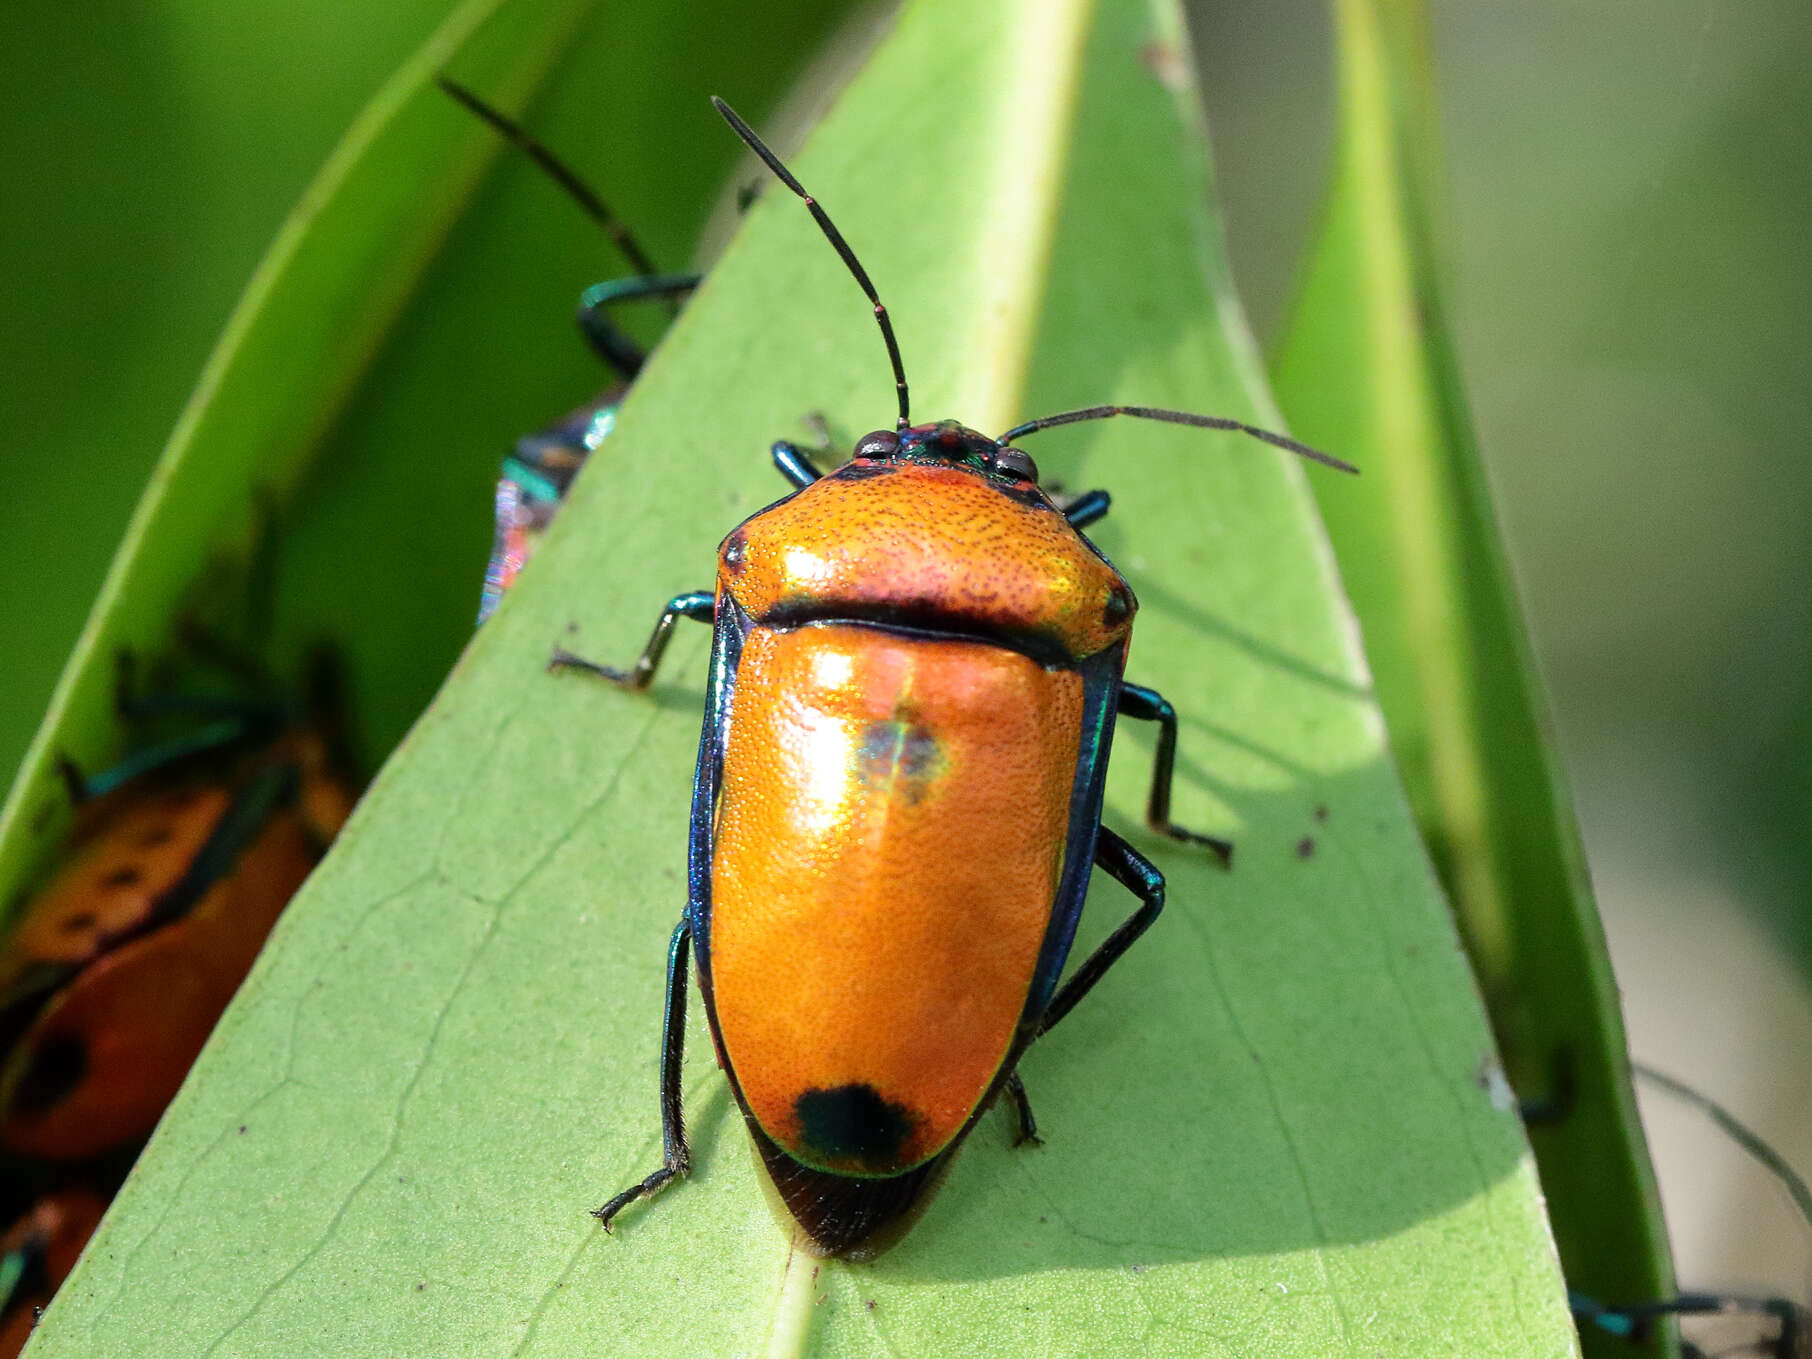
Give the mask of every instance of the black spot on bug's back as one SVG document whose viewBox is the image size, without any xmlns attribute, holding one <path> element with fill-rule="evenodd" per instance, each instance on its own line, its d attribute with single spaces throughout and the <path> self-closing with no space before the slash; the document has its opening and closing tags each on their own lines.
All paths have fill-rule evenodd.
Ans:
<svg viewBox="0 0 1812 1359">
<path fill-rule="evenodd" d="M 795 1100 L 794 1112 L 799 1124 L 801 1143 L 821 1162 L 859 1173 L 887 1174 L 899 1171 L 900 1153 L 920 1120 L 911 1108 L 885 1100 L 873 1087 L 863 1083 L 852 1083 L 832 1088 L 807 1090 Z"/>
<path fill-rule="evenodd" d="M 106 876 L 102 885 L 108 888 L 123 888 L 137 885 L 141 880 L 141 873 L 136 867 L 127 866 L 115 870 Z"/>
<path fill-rule="evenodd" d="M 32 1053 L 30 1063 L 14 1089 L 9 1114 L 30 1119 L 44 1116 L 80 1085 L 88 1071 L 88 1055 L 86 1042 L 76 1034 L 51 1034 Z"/>
<path fill-rule="evenodd" d="M 868 725 L 857 753 L 857 772 L 864 782 L 873 785 L 890 785 L 910 803 L 916 803 L 922 799 L 942 769 L 942 755 L 937 736 L 929 729 L 903 721 L 880 721 Z"/>
</svg>

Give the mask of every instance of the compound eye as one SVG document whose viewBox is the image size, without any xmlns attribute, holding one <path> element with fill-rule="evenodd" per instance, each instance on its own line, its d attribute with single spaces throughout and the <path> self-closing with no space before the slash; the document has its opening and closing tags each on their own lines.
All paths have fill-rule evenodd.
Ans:
<svg viewBox="0 0 1812 1359">
<path fill-rule="evenodd" d="M 995 471 L 1003 475 L 1011 476 L 1024 481 L 1036 482 L 1038 478 L 1037 468 L 1033 460 L 1021 450 L 1009 447 L 998 450 L 993 456 L 992 464 Z"/>
<path fill-rule="evenodd" d="M 893 457 L 899 452 L 900 440 L 896 432 L 889 430 L 878 430 L 862 437 L 855 446 L 854 457 L 858 459 L 885 459 Z"/>
</svg>

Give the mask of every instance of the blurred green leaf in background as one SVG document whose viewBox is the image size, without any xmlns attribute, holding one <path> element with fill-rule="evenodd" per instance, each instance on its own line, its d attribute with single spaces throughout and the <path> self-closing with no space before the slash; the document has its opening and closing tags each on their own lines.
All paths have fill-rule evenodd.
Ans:
<svg viewBox="0 0 1812 1359">
<path fill-rule="evenodd" d="M 1812 542 L 1803 531 L 1812 497 L 1803 433 L 1812 412 L 1812 165 L 1803 152 L 1812 123 L 1812 11 L 1796 0 L 1668 0 L 1638 8 L 1545 1 L 1508 8 L 1433 2 L 1434 62 L 1451 178 L 1448 317 L 1573 788 L 1636 1055 L 1688 1079 L 1749 1119 L 1802 1171 L 1812 1166 L 1812 1064 L 1787 1056 L 1812 1051 L 1811 880 L 1804 721 L 1812 675 Z M 1237 276 L 1263 336 L 1277 336 L 1318 202 L 1331 132 L 1332 33 L 1325 0 L 1281 0 L 1259 7 L 1208 4 L 1194 10 Z M 1804 1230 L 1777 1187 L 1702 1119 L 1640 1089 L 1682 1281 L 1804 1297 L 1810 1259 Z"/>
<path fill-rule="evenodd" d="M 1370 475 L 1316 490 L 1364 635 L 1397 762 L 1459 923 L 1513 1086 L 1531 1113 L 1531 1135 L 1570 1288 L 1600 1300 L 1662 1298 L 1674 1292 L 1658 1198 L 1635 1108 L 1617 993 L 1522 618 L 1505 563 L 1446 320 L 1442 179 L 1426 9 L 1414 0 L 1338 0 L 1339 126 L 1332 186 L 1274 367 L 1280 400 L 1302 438 L 1344 446 Z M 1584 1336 L 1591 1352 L 1632 1353 L 1631 1341 L 1592 1329 Z"/>
</svg>

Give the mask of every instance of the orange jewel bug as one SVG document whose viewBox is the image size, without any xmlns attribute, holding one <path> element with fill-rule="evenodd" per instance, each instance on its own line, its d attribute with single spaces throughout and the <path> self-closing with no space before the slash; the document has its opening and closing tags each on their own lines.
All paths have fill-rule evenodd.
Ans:
<svg viewBox="0 0 1812 1359">
<path fill-rule="evenodd" d="M 61 868 L 24 906 L 0 959 L 0 1147 L 9 1156 L 67 1163 L 86 1161 L 137 1143 L 149 1134 L 256 956 L 276 919 L 350 812 L 353 796 L 320 730 L 290 722 L 272 705 L 251 700 L 134 699 L 123 667 L 119 707 L 128 718 L 173 714 L 210 719 L 195 731 L 144 749 L 113 769 L 89 778 L 64 766 L 79 811 L 75 837 Z"/>
<path fill-rule="evenodd" d="M 1347 472 L 1350 466 L 1288 438 L 1232 420 L 1148 407 L 1099 406 L 1042 417 L 993 438 L 954 421 L 912 425 L 907 382 L 890 318 L 864 268 L 821 206 L 726 103 L 713 100 L 734 131 L 805 205 L 872 305 L 897 381 L 897 427 L 861 437 L 850 460 L 822 477 L 794 444 L 774 443 L 771 456 L 795 490 L 722 539 L 715 587 L 671 599 L 635 665 L 624 671 L 555 651 L 552 666 L 585 670 L 633 690 L 647 687 L 678 619 L 712 622 L 714 640 L 691 810 L 688 907 L 670 939 L 660 1095 L 665 1157 L 659 1168 L 594 1211 L 606 1228 L 627 1204 L 657 1192 L 690 1169 L 680 1089 L 688 953 L 694 956 L 716 1052 L 777 1195 L 815 1253 L 863 1259 L 883 1251 L 910 1227 L 981 1114 L 1004 1092 L 1018 1111 L 1019 1141 L 1037 1139 L 1016 1065 L 1029 1044 L 1056 1026 L 1160 914 L 1166 885 L 1157 868 L 1100 821 L 1108 756 L 1117 716 L 1159 724 L 1146 819 L 1156 831 L 1230 859 L 1231 845 L 1175 826 L 1168 815 L 1178 718 L 1163 696 L 1122 678 L 1136 603 L 1128 583 L 1080 531 L 1108 512 L 1108 494 L 1093 491 L 1059 508 L 1014 440 L 1061 425 L 1119 415 L 1241 433 Z M 1103 869 L 1138 897 L 1139 907 L 1059 986 L 1093 867 Z"/>
</svg>

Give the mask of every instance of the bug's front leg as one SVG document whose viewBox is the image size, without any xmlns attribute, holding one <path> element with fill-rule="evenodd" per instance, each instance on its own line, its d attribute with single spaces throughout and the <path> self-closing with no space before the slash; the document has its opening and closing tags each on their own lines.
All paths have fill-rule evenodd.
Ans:
<svg viewBox="0 0 1812 1359">
<path fill-rule="evenodd" d="M 1122 683 L 1119 710 L 1125 717 L 1158 722 L 1159 730 L 1146 817 L 1150 828 L 1176 841 L 1204 846 L 1214 853 L 1224 866 L 1230 866 L 1234 847 L 1227 840 L 1191 831 L 1170 821 L 1170 804 L 1178 735 L 1178 718 L 1172 705 L 1155 690 L 1130 683 Z"/>
<path fill-rule="evenodd" d="M 690 1170 L 690 1153 L 684 1126 L 681 1083 L 685 1029 L 687 958 L 691 940 L 690 920 L 682 918 L 672 934 L 668 958 L 667 987 L 660 1080 L 660 1096 L 663 1142 L 663 1166 L 591 1212 L 609 1232 L 613 1220 L 624 1207 L 638 1199 L 652 1197 L 672 1181 L 685 1176 Z"/>
<path fill-rule="evenodd" d="M 1060 507 L 1065 517 L 1073 528 L 1080 530 L 1097 522 L 1106 516 L 1111 507 L 1111 498 L 1107 490 L 1095 489 L 1083 493 L 1066 502 L 1060 502 Z"/>
<path fill-rule="evenodd" d="M 828 424 L 822 413 L 814 411 L 807 414 L 804 421 L 818 437 L 818 445 L 808 449 L 786 439 L 775 440 L 769 451 L 776 467 L 784 478 L 796 489 L 803 489 L 822 477 L 812 455 L 829 456 L 832 452 L 832 440 Z"/>
<path fill-rule="evenodd" d="M 709 591 L 693 591 L 674 597 L 663 609 L 642 652 L 633 665 L 626 670 L 587 660 L 559 647 L 555 648 L 548 662 L 548 670 L 572 669 L 596 676 L 633 691 L 645 690 L 652 681 L 677 620 L 682 617 L 705 622 L 712 621 L 716 597 Z"/>
</svg>

